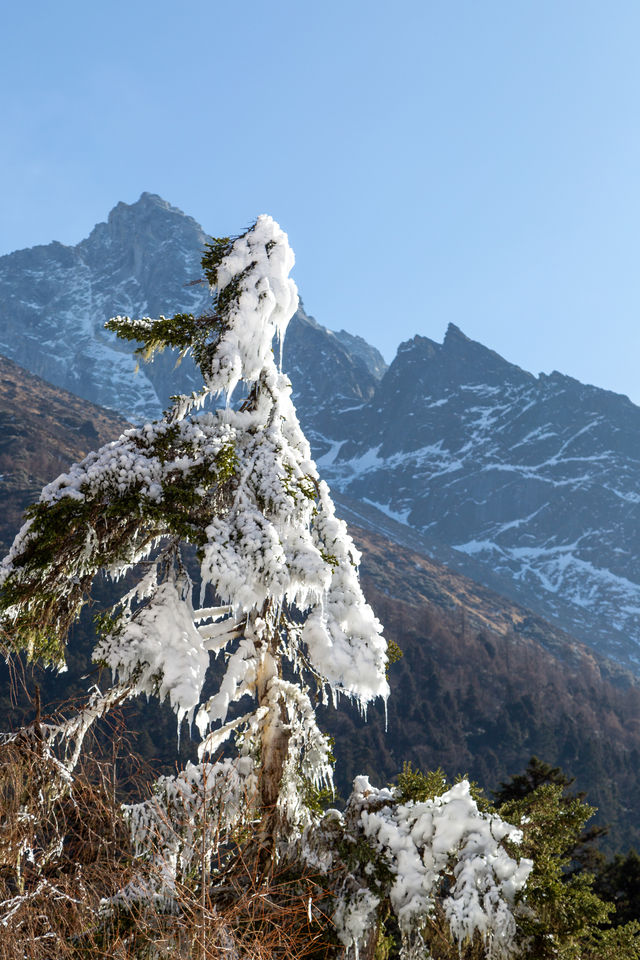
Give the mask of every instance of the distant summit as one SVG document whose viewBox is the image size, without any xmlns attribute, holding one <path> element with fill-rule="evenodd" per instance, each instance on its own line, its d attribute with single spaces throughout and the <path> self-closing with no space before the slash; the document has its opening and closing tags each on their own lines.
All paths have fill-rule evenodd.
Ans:
<svg viewBox="0 0 640 960">
<path fill-rule="evenodd" d="M 145 193 L 135 204 L 118 203 L 105 223 L 98 224 L 87 239 L 74 246 L 52 243 L 0 257 L 0 352 L 53 383 L 135 420 L 157 415 L 167 397 L 167 378 L 174 363 L 167 357 L 132 376 L 135 366 L 130 350 L 103 329 L 104 322 L 114 314 L 150 315 L 161 310 L 201 310 L 206 298 L 204 288 L 185 286 L 199 274 L 199 256 L 206 237 L 196 222 L 154 195 Z M 179 373 L 184 387 L 190 383 L 189 367 Z"/>
<path fill-rule="evenodd" d="M 136 364 L 130 343 L 126 345 L 104 330 L 104 322 L 114 315 L 153 316 L 175 312 L 202 312 L 211 301 L 207 285 L 192 283 L 201 277 L 200 261 L 207 236 L 199 223 L 155 194 L 145 192 L 134 204 L 117 203 L 105 222 L 97 224 L 86 239 L 71 247 L 56 242 L 0 257 L 0 352 L 50 382 L 88 400 L 114 410 L 134 421 L 157 417 L 173 393 L 193 391 L 200 383 L 188 358 L 176 370 L 175 357 L 168 351 L 134 374 Z M 309 390 L 309 385 L 336 382 L 336 389 L 353 403 L 372 391 L 379 372 L 387 368 L 379 352 L 359 338 L 332 334 L 318 324 L 312 336 L 312 323 L 301 308 L 291 327 L 300 326 L 299 335 L 289 334 L 286 350 L 287 363 L 298 371 L 301 391 Z M 350 372 L 336 380 L 333 371 L 336 366 L 356 370 L 357 387 Z M 303 329 L 314 339 L 314 357 L 307 350 Z M 316 406 L 313 414 L 322 420 L 323 410 Z M 296 357 L 294 343 L 298 343 L 302 354 Z M 328 405 L 314 396 L 314 404 Z"/>
</svg>

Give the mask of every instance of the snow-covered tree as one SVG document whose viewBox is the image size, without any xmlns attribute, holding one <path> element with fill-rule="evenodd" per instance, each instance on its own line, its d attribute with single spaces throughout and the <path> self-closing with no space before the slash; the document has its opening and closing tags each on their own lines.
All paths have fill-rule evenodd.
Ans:
<svg viewBox="0 0 640 960">
<path fill-rule="evenodd" d="M 34 654 L 61 660 L 64 640 L 100 569 L 117 578 L 133 567 L 144 572 L 107 620 L 93 658 L 111 668 L 128 695 L 146 693 L 169 699 L 179 718 L 195 722 L 202 736 L 201 755 L 215 753 L 232 732 L 242 737 L 244 754 L 259 757 L 260 802 L 272 836 L 276 822 L 297 820 L 299 777 L 326 784 L 332 778 L 326 739 L 318 730 L 305 684 L 282 678 L 284 658 L 335 696 L 342 692 L 365 708 L 374 697 L 387 697 L 385 644 L 379 623 L 363 597 L 357 578 L 358 554 L 343 522 L 336 518 L 327 487 L 320 480 L 290 399 L 291 385 L 274 358 L 273 338 L 281 342 L 298 302 L 296 287 L 288 275 L 294 259 L 285 235 L 272 219 L 263 215 L 242 237 L 213 241 L 202 262 L 213 291 L 213 309 L 205 316 L 182 315 L 154 320 L 117 317 L 106 325 L 124 338 L 141 342 L 145 358 L 168 346 L 194 354 L 204 383 L 199 395 L 176 397 L 163 420 L 132 429 L 45 487 L 2 568 L 6 613 L 13 635 Z M 194 590 L 180 549 L 184 541 L 198 548 L 202 599 L 211 585 L 218 606 L 195 609 Z M 211 653 L 228 652 L 226 671 L 217 693 L 205 702 L 200 698 Z M 194 409 L 223 394 L 228 405 L 194 416 Z M 229 719 L 230 706 L 248 696 L 254 701 L 247 713 Z M 234 408 L 229 401 L 241 381 L 248 395 Z"/>
<path fill-rule="evenodd" d="M 117 316 L 106 325 L 119 336 L 139 343 L 138 352 L 146 361 L 167 347 L 192 355 L 204 379 L 200 392 L 175 398 L 163 419 L 134 428 L 87 457 L 44 489 L 0 569 L 4 629 L 31 655 L 62 666 L 67 634 L 101 572 L 133 584 L 102 619 L 93 659 L 111 670 L 115 685 L 105 693 L 93 689 L 88 705 L 65 723 L 43 728 L 48 744 L 61 743 L 68 767 L 73 766 L 87 728 L 114 703 L 142 693 L 168 699 L 179 720 L 198 726 L 200 763 L 158 783 L 154 798 L 127 811 L 137 845 L 166 856 L 161 895 L 170 897 L 176 875 L 189 873 L 196 835 L 209 852 L 241 822 L 255 824 L 255 846 L 264 865 L 291 854 L 325 872 L 341 868 L 345 880 L 336 896 L 334 919 L 343 944 L 359 946 L 375 927 L 377 906 L 391 896 L 405 942 L 433 908 L 442 876 L 457 855 L 456 879 L 447 901 L 452 929 L 461 940 L 479 930 L 505 956 L 513 943 L 513 904 L 529 869 L 506 854 L 501 840 L 514 833 L 497 819 L 482 815 L 461 787 L 422 810 L 400 805 L 391 791 L 373 792 L 360 777 L 347 814 L 314 815 L 305 799 L 310 786 L 332 786 L 329 743 L 317 726 L 311 697 L 348 697 L 364 711 L 372 700 L 388 696 L 386 647 L 381 626 L 361 593 L 357 572 L 359 555 L 317 471 L 291 401 L 291 385 L 279 366 L 286 327 L 297 307 L 297 290 L 289 275 L 294 259 L 285 234 L 271 218 L 263 215 L 240 237 L 213 240 L 201 262 L 214 299 L 209 314 L 137 319 Z M 345 861 L 336 830 L 361 839 L 393 880 L 386 893 Z M 217 691 L 205 700 L 202 689 L 212 654 L 225 656 L 225 669 Z M 185 555 L 185 544 L 197 553 L 198 576 Z M 208 802 L 216 809 L 216 818 L 202 816 Z"/>
</svg>

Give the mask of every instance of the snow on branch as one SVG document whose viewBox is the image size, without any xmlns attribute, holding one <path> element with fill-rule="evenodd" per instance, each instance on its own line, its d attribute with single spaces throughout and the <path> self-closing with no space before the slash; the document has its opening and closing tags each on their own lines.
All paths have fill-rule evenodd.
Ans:
<svg viewBox="0 0 640 960">
<path fill-rule="evenodd" d="M 506 960 L 517 953 L 517 920 L 520 899 L 533 866 L 531 859 L 512 855 L 523 834 L 495 814 L 480 811 L 465 779 L 438 795 L 421 802 L 400 802 L 398 790 L 373 788 L 366 776 L 357 777 L 344 815 L 331 810 L 319 826 L 305 837 L 307 857 L 327 872 L 342 872 L 341 891 L 337 894 L 334 922 L 343 945 L 358 948 L 374 926 L 380 903 L 388 901 L 402 935 L 402 956 L 408 960 L 428 955 L 428 927 L 436 918 L 436 909 L 444 916 L 450 935 L 459 948 L 479 937 L 487 960 Z"/>
</svg>

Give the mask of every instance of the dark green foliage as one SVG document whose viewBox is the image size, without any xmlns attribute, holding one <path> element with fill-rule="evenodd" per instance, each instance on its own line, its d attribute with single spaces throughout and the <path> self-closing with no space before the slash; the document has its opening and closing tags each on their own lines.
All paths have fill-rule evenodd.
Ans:
<svg viewBox="0 0 640 960">
<path fill-rule="evenodd" d="M 169 318 L 161 316 L 151 324 L 125 317 L 112 318 L 105 323 L 105 328 L 116 333 L 118 337 L 127 341 L 142 342 L 143 345 L 136 350 L 136 354 L 146 360 L 150 359 L 154 351 L 168 348 L 183 350 L 210 333 L 210 327 L 216 327 L 215 318 L 210 316 L 196 317 L 192 314 L 179 313 Z"/>
<path fill-rule="evenodd" d="M 574 778 L 567 777 L 559 767 L 555 767 L 541 760 L 534 755 L 530 759 L 526 769 L 523 773 L 514 775 L 506 782 L 501 783 L 499 789 L 494 792 L 494 800 L 497 806 L 512 801 L 521 799 L 528 796 L 540 786 L 550 784 L 564 788 L 568 787 L 574 782 Z"/>
<path fill-rule="evenodd" d="M 534 863 L 517 915 L 520 957 L 530 960 L 638 960 L 640 956 L 640 926 L 638 922 L 640 901 L 640 857 L 633 851 L 626 857 L 619 856 L 596 878 L 571 858 L 594 811 L 580 796 L 566 795 L 572 780 L 558 768 L 533 757 L 526 770 L 502 784 L 497 794 L 505 799 L 497 811 L 502 818 L 523 829 L 522 843 L 513 845 L 512 854 L 531 858 Z M 422 934 L 433 960 L 480 960 L 486 956 L 486 950 L 480 942 L 457 945 L 450 939 L 445 923 L 437 908 Z M 425 773 L 406 762 L 397 778 L 400 802 L 421 802 L 444 793 L 448 785 L 442 769 Z M 381 915 L 378 956 L 383 960 L 398 957 L 400 939 L 391 916 Z M 495 811 L 494 807 L 480 794 L 485 810 Z"/>
<path fill-rule="evenodd" d="M 640 960 L 640 924 L 633 922 L 621 927 L 614 927 L 603 930 L 593 929 L 585 936 L 583 945 L 579 948 L 581 953 L 564 954 L 566 956 L 579 958 L 579 960 Z"/>
<path fill-rule="evenodd" d="M 585 825 L 595 811 L 578 795 L 567 795 L 567 788 L 574 782 L 558 768 L 532 757 L 525 772 L 502 784 L 496 795 L 501 802 L 499 812 L 502 818 L 522 827 L 523 841 L 518 850 L 535 861 L 528 881 L 524 902 L 531 912 L 525 912 L 519 920 L 525 957 L 531 960 L 609 960 L 633 960 L 640 957 L 640 924 L 625 922 L 639 916 L 631 910 L 618 914 L 611 891 L 603 879 L 594 882 L 594 875 L 586 870 L 577 854 L 589 841 L 597 838 L 603 831 L 585 831 Z M 624 864 L 624 858 L 616 858 L 610 877 Z"/>
<path fill-rule="evenodd" d="M 145 362 L 152 360 L 155 354 L 169 347 L 180 351 L 179 359 L 190 352 L 205 378 L 209 369 L 217 342 L 226 325 L 224 320 L 217 309 L 217 302 L 214 300 L 214 311 L 197 316 L 179 313 L 171 317 L 161 316 L 152 322 L 124 317 L 111 318 L 104 326 L 125 340 L 137 342 L 141 345 L 133 352 Z"/>
<path fill-rule="evenodd" d="M 425 773 L 418 769 L 414 769 L 411 763 L 407 761 L 403 765 L 402 771 L 397 777 L 398 800 L 402 803 L 412 802 L 423 802 L 445 793 L 450 788 L 445 774 L 441 768 Z"/>
<path fill-rule="evenodd" d="M 608 863 L 598 871 L 594 886 L 599 896 L 615 904 L 616 911 L 612 921 L 616 925 L 624 924 L 633 920 L 640 920 L 640 857 L 633 847 L 626 855 L 618 854 Z"/>
<path fill-rule="evenodd" d="M 568 850 L 572 848 L 594 810 L 578 799 L 567 800 L 563 795 L 563 787 L 558 784 L 542 784 L 521 799 L 508 801 L 499 808 L 500 815 L 509 822 L 522 827 L 523 841 L 518 851 L 534 860 L 534 867 L 527 884 L 526 904 L 533 911 L 531 916 L 523 915 L 520 923 L 523 937 L 529 945 L 525 956 L 541 960 L 548 958 L 580 956 L 579 947 L 590 930 L 607 921 L 610 910 L 592 891 L 592 876 L 582 874 L 565 880 L 564 873 L 569 864 Z"/>
<path fill-rule="evenodd" d="M 528 797 L 541 786 L 550 785 L 559 788 L 561 797 L 560 804 L 571 808 L 576 800 L 582 801 L 586 798 L 583 792 L 567 794 L 568 789 L 574 783 L 574 779 L 565 775 L 561 768 L 542 761 L 534 755 L 530 759 L 526 769 L 523 773 L 512 776 L 509 781 L 503 782 L 498 790 L 494 792 L 494 800 L 497 806 Z M 571 838 L 570 845 L 562 851 L 569 865 L 563 874 L 565 879 L 582 870 L 594 872 L 601 868 L 605 858 L 596 847 L 597 842 L 608 833 L 607 826 L 592 825 L 582 829 L 577 836 Z M 592 808 L 586 822 L 596 810 Z"/>
<path fill-rule="evenodd" d="M 566 790 L 572 781 L 559 769 L 532 757 L 527 770 L 501 785 L 498 795 L 505 798 L 497 813 L 508 822 L 521 827 L 523 834 L 522 844 L 513 844 L 512 854 L 533 858 L 534 865 L 517 913 L 518 934 L 522 958 L 529 960 L 638 960 L 640 956 L 640 925 L 636 922 L 640 884 L 640 858 L 633 850 L 627 858 L 617 857 L 595 884 L 592 874 L 580 868 L 570 872 L 571 854 L 579 843 L 585 824 L 595 811 L 578 796 L 566 796 Z M 422 933 L 433 960 L 480 960 L 486 956 L 486 948 L 479 942 L 456 945 L 450 937 L 438 907 Z M 442 769 L 424 773 L 406 762 L 396 780 L 401 802 L 421 802 L 443 793 L 449 787 Z M 399 957 L 399 938 L 391 917 L 382 917 L 377 955 L 382 960 Z M 617 900 L 622 908 L 618 916 L 613 902 Z M 494 810 L 484 797 L 484 809 Z"/>
<path fill-rule="evenodd" d="M 221 238 L 211 238 L 211 241 L 205 244 L 205 252 L 201 259 L 201 265 L 207 280 L 212 287 L 217 287 L 218 283 L 217 269 L 222 261 L 230 252 L 236 237 L 223 237 Z"/>
<path fill-rule="evenodd" d="M 31 521 L 32 536 L 27 542 L 0 594 L 0 614 L 14 607 L 18 615 L 7 617 L 5 628 L 12 641 L 12 648 L 26 650 L 30 657 L 40 658 L 46 662 L 61 663 L 64 658 L 63 650 L 69 628 L 90 596 L 91 583 L 102 565 L 125 559 L 124 551 L 141 548 L 154 537 L 155 531 L 140 523 L 139 514 L 129 514 L 130 497 L 121 505 L 122 513 L 114 521 L 115 505 L 100 498 L 78 500 L 65 498 L 55 503 L 38 503 L 28 509 L 26 515 Z M 90 530 L 101 540 L 100 556 L 91 557 L 83 550 Z"/>
<path fill-rule="evenodd" d="M 221 508 L 233 485 L 237 464 L 235 452 L 231 445 L 224 446 L 213 459 L 195 458 L 190 443 L 183 440 L 177 425 L 167 425 L 166 430 L 147 435 L 142 430 L 128 434 L 130 441 L 143 457 L 166 464 L 192 456 L 190 468 L 165 471 L 160 499 L 152 499 L 141 492 L 142 481 L 134 482 L 124 490 L 115 480 L 93 484 L 88 479 L 82 483 L 78 496 L 62 496 L 59 500 L 38 502 L 27 509 L 26 516 L 31 522 L 29 534 L 0 593 L 0 616 L 5 613 L 5 626 L 14 650 L 24 649 L 32 657 L 55 663 L 63 662 L 65 644 L 69 629 L 90 597 L 92 583 L 101 569 L 128 564 L 148 551 L 159 538 L 170 537 L 176 543 L 181 540 L 202 546 L 206 540 L 205 529 Z"/>
</svg>

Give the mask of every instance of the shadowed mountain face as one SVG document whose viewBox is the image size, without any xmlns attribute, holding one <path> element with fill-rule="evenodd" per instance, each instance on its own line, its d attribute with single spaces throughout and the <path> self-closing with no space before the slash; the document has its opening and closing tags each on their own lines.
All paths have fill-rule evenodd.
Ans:
<svg viewBox="0 0 640 960">
<path fill-rule="evenodd" d="M 0 320 L 0 351 L 34 373 L 86 399 L 117 410 L 129 417 L 154 417 L 162 406 L 157 397 L 173 364 L 167 357 L 133 377 L 134 365 L 130 350 L 122 348 L 115 337 L 102 329 L 105 321 L 115 314 L 153 315 L 162 312 L 200 310 L 205 302 L 204 288 L 184 286 L 199 275 L 197 251 L 203 248 L 206 238 L 197 223 L 157 198 L 145 193 L 136 206 L 116 205 L 107 222 L 96 226 L 89 237 L 73 248 L 55 242 L 0 257 L 0 298 L 2 313 Z M 190 380 L 187 367 L 179 376 L 184 385 Z"/>
<path fill-rule="evenodd" d="M 347 332 L 331 333 L 300 309 L 290 324 L 284 347 L 284 368 L 291 377 L 297 410 L 325 478 L 367 527 L 385 529 L 398 543 L 411 543 L 539 613 L 596 648 L 640 672 L 640 409 L 625 398 L 557 374 L 535 377 L 450 326 L 442 345 L 420 336 L 402 345 L 389 369 L 373 346 Z M 155 195 L 144 194 L 136 204 L 121 204 L 75 248 L 55 243 L 0 257 L 0 351 L 49 381 L 133 419 L 157 416 L 172 392 L 190 392 L 198 383 L 188 358 L 176 370 L 169 351 L 135 375 L 130 345 L 119 343 L 102 329 L 105 319 L 114 314 L 144 315 L 206 309 L 210 297 L 204 285 L 189 285 L 200 273 L 199 260 L 206 236 L 197 223 Z"/>
<path fill-rule="evenodd" d="M 640 410 L 625 397 L 585 385 L 557 373 L 536 378 L 450 327 L 442 345 L 420 337 L 402 345 L 371 401 L 352 413 L 349 428 L 339 435 L 321 465 L 332 484 L 354 501 L 367 502 L 422 534 L 431 543 L 451 548 L 447 559 L 477 578 L 480 563 L 486 572 L 485 580 L 609 654 L 639 669 L 640 654 Z"/>
<path fill-rule="evenodd" d="M 442 765 L 449 776 L 466 771 L 489 790 L 525 766 L 532 752 L 563 766 L 600 809 L 601 819 L 612 823 L 611 846 L 620 850 L 640 840 L 633 801 L 640 787 L 640 688 L 629 674 L 533 613 L 433 560 L 415 546 L 400 545 L 368 529 L 351 528 L 363 555 L 361 574 L 366 596 L 385 625 L 386 636 L 401 645 L 404 656 L 390 668 L 391 696 L 388 705 L 388 729 L 381 704 L 371 710 L 367 723 L 345 703 L 323 712 L 322 725 L 336 737 L 337 783 L 345 794 L 354 775 L 367 772 L 379 784 L 393 777 L 407 759 L 427 770 Z M 0 548 L 4 552 L 20 524 L 20 512 L 54 476 L 100 444 L 115 439 L 127 425 L 120 417 L 56 388 L 6 360 L 0 358 L 0 408 L 3 428 L 0 450 Z M 173 768 L 176 754 L 176 718 L 167 705 L 161 709 L 143 699 L 126 707 L 126 721 L 144 758 L 158 760 L 165 771 Z M 90 662 L 93 608 L 73 632 L 67 674 L 38 674 L 46 710 L 54 699 L 80 695 L 98 677 Z M 32 706 L 24 700 L 17 708 L 8 693 L 8 673 L 0 671 L 0 731 L 32 716 Z M 193 750 L 185 731 L 181 744 L 183 759 Z M 102 582 L 97 591 L 101 596 L 110 588 Z M 345 511 L 350 519 L 356 508 Z"/>
</svg>

